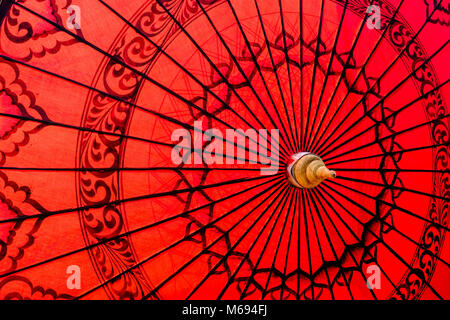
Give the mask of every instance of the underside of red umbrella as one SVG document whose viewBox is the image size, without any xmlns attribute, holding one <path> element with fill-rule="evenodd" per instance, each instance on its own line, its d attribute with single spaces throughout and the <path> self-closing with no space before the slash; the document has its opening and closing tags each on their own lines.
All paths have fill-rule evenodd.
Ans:
<svg viewBox="0 0 450 320">
<path fill-rule="evenodd" d="M 103 0 L 2 0 L 0 12 L 0 299 L 286 299 L 290 300 L 341 299 L 450 299 L 450 248 L 445 234 L 449 229 L 449 75 L 450 4 L 448 0 Z"/>
</svg>

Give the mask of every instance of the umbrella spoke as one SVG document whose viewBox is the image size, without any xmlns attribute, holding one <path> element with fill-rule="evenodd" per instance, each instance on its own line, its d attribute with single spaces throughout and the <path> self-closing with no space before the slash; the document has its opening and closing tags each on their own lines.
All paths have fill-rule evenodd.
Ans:
<svg viewBox="0 0 450 320">
<path fill-rule="evenodd" d="M 313 121 L 311 125 L 311 129 L 309 135 L 308 143 L 305 150 L 310 150 L 312 149 L 310 145 L 314 139 L 313 137 L 314 129 L 317 119 L 317 114 L 319 111 L 324 94 L 329 77 L 331 74 L 331 70 L 336 52 L 337 45 L 340 38 L 341 32 L 343 25 L 344 19 L 347 12 L 348 4 L 349 0 L 346 0 L 341 17 L 336 35 L 331 54 L 326 73 L 323 82 L 321 91 L 319 95 L 318 101 L 316 107 L 315 115 Z"/>
<path fill-rule="evenodd" d="M 294 225 L 296 213 L 300 213 L 299 209 L 297 206 L 299 202 L 299 195 L 300 191 L 299 190 L 295 190 L 295 192 L 293 202 L 293 213 L 289 234 L 289 238 L 287 247 L 286 251 L 285 262 L 283 273 L 283 277 L 282 284 L 280 292 L 280 300 L 282 300 L 284 296 L 283 297 L 285 283 L 285 279 L 287 274 L 287 270 L 289 258 L 289 254 L 291 246 L 292 241 L 292 237 L 294 233 Z M 291 205 L 292 207 L 292 202 Z M 297 293 L 298 295 L 298 290 Z"/>
<path fill-rule="evenodd" d="M 0 297 L 72 299 L 187 299 L 329 300 L 446 298 L 450 290 L 438 282 L 450 274 L 446 245 L 449 173 L 448 78 L 445 0 L 419 2 L 414 8 L 405 5 L 405 1 L 350 0 L 288 1 L 179 0 L 130 1 L 125 5 L 103 0 L 59 6 L 44 2 L 9 0 L 0 8 L 0 66 Z M 54 274 L 62 280 L 46 281 L 42 274 Z"/>
<path fill-rule="evenodd" d="M 423 172 L 428 173 L 450 173 L 450 169 L 443 170 L 423 169 L 407 169 L 403 168 L 393 169 L 389 169 L 367 168 L 337 168 L 333 167 L 332 169 L 335 171 L 350 172 L 404 172 L 419 173 Z"/>
<path fill-rule="evenodd" d="M 297 262 L 297 268 L 298 272 L 297 279 L 297 295 L 296 299 L 300 301 L 300 294 L 301 290 L 300 281 L 301 259 L 301 234 L 302 236 L 301 229 L 301 219 L 302 215 L 301 212 L 301 208 L 302 204 L 304 205 L 300 196 L 302 191 L 300 189 L 298 192 L 298 201 L 297 199 L 298 207 L 298 233 L 297 237 L 298 243 L 297 242 L 298 250 L 297 255 L 298 253 Z"/>
<path fill-rule="evenodd" d="M 294 130 L 295 134 L 293 132 L 292 127 L 290 123 L 289 114 L 285 104 L 285 110 L 288 121 L 289 126 L 296 148 L 299 148 L 298 141 L 298 133 L 296 116 L 294 107 L 293 84 L 291 75 L 290 60 L 288 53 L 286 37 L 286 32 L 284 19 L 283 14 L 283 9 L 282 2 L 283 1 L 279 0 L 279 8 L 281 27 L 282 31 L 283 43 L 283 49 L 285 57 L 286 65 L 288 76 L 289 87 L 290 93 L 290 100 L 293 113 Z"/>
<path fill-rule="evenodd" d="M 228 105 L 230 107 L 225 101 L 196 77 L 188 69 L 183 66 L 157 44 L 153 41 L 144 33 L 126 19 L 110 6 L 102 0 L 97 0 L 101 3 L 118 17 L 128 25 L 137 33 L 142 36 L 153 46 L 175 64 L 185 73 L 205 90 L 224 105 Z M 247 110 L 263 129 L 264 126 L 261 121 L 256 115 L 249 107 L 247 103 L 245 103 L 244 106 Z M 234 114 L 251 128 L 256 130 L 248 121 L 239 114 L 235 112 L 233 108 L 229 108 Z M 230 54 L 235 61 L 235 58 L 230 51 Z M 286 150 L 280 150 L 281 152 L 286 153 Z M 277 145 L 280 145 L 278 140 L 276 141 Z M 199 2 L 200 7 L 203 11 L 203 8 Z M 267 141 L 267 137 L 263 137 L 266 141 Z M 229 82 L 225 83 L 230 86 Z M 220 36 L 220 35 L 217 31 L 217 35 Z M 246 77 L 245 73 L 242 74 Z"/>
<path fill-rule="evenodd" d="M 128 69 L 167 93 L 188 106 L 192 107 L 202 113 L 224 125 L 231 129 L 236 130 L 237 133 L 246 137 L 243 133 L 224 121 L 214 115 L 203 109 L 166 86 L 149 77 L 145 74 L 123 62 L 122 60 L 108 53 L 74 33 L 62 27 L 58 24 L 48 19 L 19 3 L 14 2 L 15 5 L 20 7 L 50 24 L 56 28 L 69 35 L 80 42 L 85 44 L 97 51 L 106 57 Z M 37 70 L 44 72 L 44 70 L 11 58 L 0 55 L 1 58 L 28 66 L 32 67 Z M 155 112 L 145 108 L 138 108 L 141 110 L 156 115 Z M 74 83 L 76 81 L 61 76 L 60 78 Z M 125 100 L 123 102 L 136 107 L 136 105 L 130 103 Z M 115 96 L 108 94 L 106 95 L 112 98 Z M 268 147 L 260 146 L 266 150 Z M 56 76 L 55 72 L 50 74 Z M 166 116 L 160 116 L 164 118 L 168 117 Z M 253 140 L 253 142 L 258 143 L 257 141 Z M 101 90 L 94 90 L 98 92 Z M 101 92 L 100 93 L 104 94 L 106 93 Z"/>
<path fill-rule="evenodd" d="M 265 44 L 267 48 L 272 68 L 273 69 L 277 84 L 279 93 L 281 98 L 284 110 L 287 110 L 287 106 L 281 86 L 280 80 L 274 60 L 272 51 L 267 34 L 266 29 L 264 25 L 261 12 L 257 2 L 257 0 L 254 0 L 255 7 L 257 12 L 258 19 L 264 38 Z M 281 124 L 286 135 L 288 135 L 285 127 L 282 120 L 277 108 L 274 104 L 274 109 L 277 116 Z M 253 61 L 257 60 L 255 59 L 253 51 L 249 48 Z M 259 64 L 256 62 L 254 62 L 258 67 L 259 70 Z M 260 72 L 260 76 L 263 77 L 261 73 Z M 247 43 L 247 47 L 249 46 Z M 287 111 L 286 114 L 287 116 Z M 295 116 L 295 111 L 294 114 Z"/>
<path fill-rule="evenodd" d="M 425 65 L 430 62 L 433 58 L 445 48 L 450 41 L 449 40 L 437 50 L 428 58 L 416 68 L 405 78 L 379 101 L 373 107 L 368 110 L 358 119 L 354 122 L 345 130 L 337 137 L 332 141 L 319 150 L 322 155 L 328 154 L 332 151 L 324 152 L 350 130 L 354 127 L 359 123 L 385 101 L 386 98 L 388 97 L 405 83 L 413 76 Z M 413 104 L 416 100 L 419 101 L 425 97 L 427 97 L 430 92 L 427 93 L 427 94 L 419 96 L 419 98 L 415 99 L 412 104 L 407 104 L 407 108 L 408 107 Z M 363 100 L 361 99 L 352 109 L 348 114 L 347 112 L 346 118 L 350 115 Z M 335 129 L 332 134 L 329 135 L 329 139 L 337 129 L 345 120 L 345 118 Z M 448 81 L 448 78 L 444 83 L 445 85 Z"/>
<path fill-rule="evenodd" d="M 420 96 L 404 106 L 400 108 L 385 118 L 387 120 L 396 117 L 400 112 L 405 110 L 416 103 L 424 99 L 428 98 L 430 94 L 437 92 L 441 88 L 442 88 L 450 82 L 450 78 L 445 81 L 432 90 Z M 412 127 L 408 129 L 397 132 L 386 137 L 384 137 L 376 141 L 371 142 L 361 146 L 361 148 L 373 145 L 383 140 L 388 139 L 388 137 L 393 137 L 409 131 L 413 130 L 422 126 L 431 124 L 436 121 L 445 118 L 445 117 L 440 117 L 433 121 L 429 121 Z M 359 133 L 346 140 L 337 146 L 326 152 L 321 155 L 325 158 L 329 154 L 343 146 L 373 129 L 377 128 L 378 124 L 375 124 L 370 126 L 366 129 Z M 354 151 L 346 151 L 345 154 L 347 154 Z"/>
<path fill-rule="evenodd" d="M 308 210 L 313 224 L 314 231 L 320 254 L 322 261 L 322 262 L 325 266 L 326 263 L 322 248 L 320 238 L 319 240 L 318 232 L 312 212 L 311 206 L 308 206 Z M 329 269 L 325 269 L 325 272 L 328 284 L 329 290 L 333 301 L 334 299 L 335 301 L 335 295 L 334 297 L 333 289 L 329 275 L 328 270 Z M 310 198 L 308 193 L 306 193 L 306 197 L 310 203 L 311 202 L 314 206 L 314 207 L 319 215 L 316 204 L 314 198 Z M 305 215 L 305 222 L 307 218 Z"/>
<path fill-rule="evenodd" d="M 341 83 L 344 79 L 345 74 L 348 66 L 350 66 L 350 62 L 353 56 L 353 53 L 355 49 L 364 28 L 368 15 L 367 11 L 366 13 L 360 24 L 359 29 L 355 38 L 353 42 L 347 58 L 340 75 L 334 90 L 331 96 L 327 106 L 325 109 L 325 113 L 322 117 L 322 120 L 324 120 L 325 116 L 330 108 L 333 100 L 338 91 L 338 89 Z M 333 116 L 331 120 L 328 123 L 329 126 L 332 121 L 333 123 Z M 371 6 L 374 1 L 375 0 L 370 0 L 370 4 Z M 319 128 L 320 128 L 322 121 L 319 124 Z M 313 141 L 317 139 L 316 136 L 313 140 Z M 317 106 L 318 109 L 321 106 Z M 316 131 L 319 132 L 319 130 Z M 307 147 L 306 144 L 305 147 Z M 307 127 L 305 130 L 306 131 Z M 315 149 L 310 149 L 313 150 Z"/>
<path fill-rule="evenodd" d="M 0 54 L 0 58 L 6 60 L 23 65 L 27 67 L 59 78 L 97 92 L 103 95 L 127 104 L 133 107 L 180 126 L 182 128 L 190 129 L 208 136 L 216 138 L 219 140 L 224 141 L 246 151 L 256 154 L 258 154 L 258 152 L 247 147 L 220 137 L 214 136 L 207 132 L 171 117 L 155 111 L 144 108 L 118 97 L 68 78 L 56 74 L 9 57 Z M 176 144 L 171 144 L 160 141 L 131 136 L 114 132 L 104 131 L 57 122 L 45 119 L 41 119 L 28 117 L 14 114 L 0 113 L 0 116 L 8 117 L 28 121 L 38 122 L 46 125 L 50 125 L 79 130 L 80 131 L 91 132 L 109 136 L 112 136 L 131 139 L 166 146 L 173 148 Z M 261 154 L 262 156 L 271 160 L 277 160 L 262 153 Z M 248 136 L 244 135 L 249 140 L 258 143 L 257 141 Z M 266 146 L 259 145 L 257 146 L 269 151 Z M 238 134 L 243 135 L 240 130 L 235 130 Z M 221 156 L 229 157 L 229 155 L 223 155 Z M 183 148 L 185 147 L 178 146 L 178 148 Z M 279 154 L 275 154 L 275 156 L 280 156 Z M 201 152 L 209 152 L 204 150 Z"/>
<path fill-rule="evenodd" d="M 350 93 L 352 88 L 354 87 L 363 71 L 364 70 L 384 38 L 387 32 L 395 21 L 395 18 L 401 7 L 404 1 L 405 0 L 401 0 L 388 24 L 385 28 L 380 36 L 377 41 L 376 45 L 372 49 L 369 55 L 366 59 L 360 71 L 357 76 L 348 90 L 346 96 Z M 328 105 L 323 115 L 322 116 L 315 133 L 319 135 L 313 140 L 311 144 L 307 150 L 316 150 L 317 147 L 328 128 L 324 129 L 321 135 L 320 133 L 320 128 L 321 128 L 330 108 L 333 99 L 335 94 L 336 94 L 341 81 L 340 77 L 334 91 L 332 95 L 332 99 L 330 100 Z M 339 107 L 333 114 L 329 124 L 332 122 L 338 111 Z M 317 109 L 321 106 L 318 104 Z M 322 102 L 320 98 L 319 103 Z M 345 72 L 345 69 L 342 71 Z"/>
<path fill-rule="evenodd" d="M 349 162 L 365 160 L 379 157 L 390 156 L 411 152 L 435 148 L 444 146 L 444 147 L 448 146 L 448 142 L 446 143 L 434 144 L 426 146 L 422 146 L 408 149 L 404 149 L 396 151 L 387 151 L 384 153 L 380 154 L 370 155 L 362 157 L 353 158 L 344 160 L 327 162 L 327 166 L 332 166 L 336 164 L 345 163 Z"/>
<path fill-rule="evenodd" d="M 186 216 L 187 215 L 195 212 L 215 205 L 222 202 L 230 199 L 237 196 L 245 193 L 255 188 L 260 187 L 269 183 L 275 182 L 281 178 L 276 178 L 271 180 L 270 180 L 232 194 L 228 196 L 211 202 L 196 208 L 185 211 L 171 217 L 166 218 L 155 222 L 151 224 L 148 224 L 139 228 L 127 231 L 117 235 L 113 237 L 106 238 L 98 241 L 98 242 L 62 254 L 24 267 L 19 268 L 12 271 L 0 274 L 0 278 L 2 278 L 27 270 L 49 263 L 86 250 L 90 250 L 100 246 L 119 239 L 125 237 L 153 228 Z M 276 187 L 277 183 L 281 185 L 281 180 L 277 182 L 272 185 Z"/>
<path fill-rule="evenodd" d="M 308 257 L 309 272 L 310 280 L 311 295 L 311 299 L 314 300 L 315 296 L 314 291 L 314 285 L 313 280 L 314 282 L 312 267 L 311 251 L 309 237 L 309 231 L 307 222 L 306 207 L 310 207 L 310 203 L 306 199 L 304 190 L 301 190 L 303 209 L 302 213 L 303 213 L 304 222 L 305 230 L 306 242 Z M 306 290 L 304 290 L 305 294 L 306 297 Z"/>
<path fill-rule="evenodd" d="M 300 60 L 299 58 L 300 64 L 300 119 L 300 150 L 304 150 L 305 148 L 304 144 L 303 143 L 304 135 L 306 135 L 303 130 L 303 94 L 303 68 L 304 60 L 303 51 L 304 37 L 303 18 L 304 20 L 303 13 L 303 0 L 299 0 L 299 13 L 300 35 Z M 306 132 L 306 127 L 305 130 Z"/>
<path fill-rule="evenodd" d="M 409 236 L 402 232 L 392 224 L 390 224 L 383 220 L 380 220 L 380 224 L 384 225 L 393 230 L 406 239 L 410 242 L 416 245 L 423 250 L 427 251 L 431 256 L 441 262 L 449 268 L 450 268 L 450 263 L 444 260 L 435 254 L 418 242 L 414 240 Z M 336 202 L 341 208 L 345 211 L 356 221 L 360 224 L 365 225 L 359 219 L 340 203 Z M 373 217 L 376 217 L 374 213 L 370 211 L 365 207 L 355 202 L 354 205 L 355 205 Z M 354 235 L 354 231 L 344 222 L 340 216 L 338 217 L 347 227 L 356 238 L 357 240 L 361 240 Z M 321 190 L 326 193 L 326 190 L 321 189 L 317 191 L 321 195 Z M 371 234 L 375 235 L 372 230 L 368 229 Z M 332 190 L 336 193 L 338 191 Z M 331 207 L 330 204 L 327 205 Z M 320 196 L 323 197 L 323 195 Z"/>
<path fill-rule="evenodd" d="M 167 278 L 154 288 L 152 292 L 147 295 L 143 297 L 143 299 L 147 299 L 151 297 L 153 293 L 158 291 L 172 279 L 186 268 L 205 253 L 206 253 L 208 249 L 212 248 L 224 235 L 222 235 L 222 236 L 212 243 L 210 245 L 197 255 L 186 263 L 175 272 L 173 273 Z M 268 200 L 270 196 L 268 196 L 256 207 L 249 211 L 247 215 L 246 215 L 241 219 L 233 226 L 229 229 L 228 229 L 226 234 L 227 234 L 231 231 L 246 218 L 258 207 L 262 205 L 264 202 Z M 266 211 L 265 211 L 256 219 L 258 220 L 264 216 Z M 252 229 L 250 228 L 249 232 Z M 218 264 L 220 265 L 220 261 Z M 252 227 L 254 226 L 253 224 Z"/>
<path fill-rule="evenodd" d="M 409 48 L 409 44 L 414 43 L 414 42 L 425 27 L 430 21 L 428 17 L 419 29 L 400 52 L 394 60 L 383 72 L 361 98 L 352 109 L 348 112 L 346 114 L 342 120 L 340 120 L 333 130 L 327 137 L 327 141 L 331 139 L 331 138 L 342 125 L 349 117 L 357 107 L 359 105 L 367 98 L 368 94 L 372 92 L 376 85 L 380 83 L 380 82 L 396 63 L 403 55 L 405 51 Z M 400 87 L 416 72 L 421 69 L 417 68 L 405 78 L 387 94 L 380 101 L 384 101 L 385 98 L 395 91 Z M 450 40 L 447 40 L 443 46 L 442 46 L 436 51 L 428 58 L 419 65 L 422 67 L 427 63 L 444 48 L 445 48 Z M 317 152 L 322 152 L 328 148 L 335 140 L 329 143 L 327 142 L 323 143 L 317 150 Z M 380 104 L 379 102 L 369 111 L 371 111 Z M 326 131 L 325 129 L 322 133 L 322 137 Z M 363 117 L 369 113 L 366 111 Z M 340 105 L 341 107 L 344 101 L 344 99 Z M 444 0 L 440 0 L 441 3 Z M 349 93 L 352 90 L 348 90 Z M 330 120 L 329 124 L 332 122 Z"/>
<path fill-rule="evenodd" d="M 263 290 L 262 293 L 261 299 L 264 300 L 267 294 L 269 294 L 268 289 L 271 277 L 274 272 L 278 254 L 282 245 L 282 241 L 283 239 L 284 233 L 288 224 L 288 221 L 291 214 L 291 209 L 293 209 L 293 204 L 295 200 L 295 195 L 297 194 L 297 190 L 293 190 L 293 192 L 288 196 L 288 200 L 289 206 L 287 209 L 286 215 L 284 221 L 282 228 L 276 248 L 274 256 L 267 280 Z M 260 256 L 261 260 L 263 256 L 263 252 Z M 294 220 L 294 216 L 292 216 L 292 221 Z M 267 244 L 269 244 L 270 238 L 267 242 Z M 292 215 L 294 215 L 294 212 L 292 212 Z M 283 285 L 281 285 L 281 288 L 283 288 Z M 283 283 L 284 279 L 282 279 Z"/>
<path fill-rule="evenodd" d="M 233 167 L 229 168 L 209 167 L 202 168 L 200 167 L 172 167 L 168 166 L 142 167 L 115 167 L 73 168 L 66 168 L 56 167 L 52 168 L 38 167 L 19 167 L 1 166 L 0 170 L 32 171 L 63 171 L 86 172 L 91 172 L 130 171 L 270 171 L 276 171 L 279 169 L 265 168 L 247 168 Z"/>
<path fill-rule="evenodd" d="M 239 95 L 234 87 L 230 84 L 228 80 L 218 68 L 211 59 L 208 55 L 201 47 L 193 38 L 189 33 L 180 23 L 160 0 L 156 0 L 157 2 L 174 22 L 180 29 L 188 38 L 189 40 L 197 49 L 208 62 L 215 71 L 221 77 L 224 82 L 229 84 L 229 88 L 233 91 L 234 95 L 238 98 L 241 103 L 245 105 L 244 99 Z M 267 113 L 268 117 L 272 120 L 266 109 L 264 105 L 260 100 L 258 95 L 254 92 L 255 96 L 259 101 L 263 110 Z M 289 142 L 290 143 L 289 139 L 283 139 L 286 144 Z M 273 121 L 272 124 L 276 127 L 275 123 Z M 252 89 L 251 82 L 249 84 Z"/>
<path fill-rule="evenodd" d="M 281 200 L 284 196 L 284 205 L 287 200 L 287 195 L 292 192 L 292 188 L 288 186 L 284 191 L 283 195 L 272 212 L 270 216 L 265 223 L 253 242 L 250 246 L 241 262 L 238 266 L 233 274 L 229 279 L 224 287 L 218 295 L 217 300 L 220 300 L 226 292 L 230 286 L 236 279 L 236 277 L 243 265 L 246 259 L 248 259 L 253 249 L 256 245 L 261 236 L 269 225 L 279 208 L 283 200 Z M 282 214 L 282 210 L 280 209 L 278 214 L 275 220 L 274 225 L 275 225 Z M 247 284 L 248 284 L 250 280 L 253 276 L 256 269 L 256 267 L 254 267 L 251 274 L 247 280 Z M 241 294 L 245 292 L 245 288 Z"/>
<path fill-rule="evenodd" d="M 279 198 L 282 195 L 286 196 L 288 190 L 288 186 L 284 184 L 284 187 L 280 190 L 276 190 L 271 193 L 268 197 L 269 198 L 274 195 L 276 191 L 278 191 L 277 196 L 274 197 L 270 203 L 269 203 L 261 214 L 243 234 L 220 260 L 208 273 L 194 288 L 186 298 L 186 300 L 190 299 L 194 294 L 216 271 L 226 260 L 242 241 L 250 232 L 258 222 L 270 209 Z M 271 219 L 275 211 L 275 209 L 268 219 L 265 225 L 267 225 Z M 236 273 L 233 276 L 229 277 L 229 281 L 232 282 Z M 242 264 L 247 259 L 244 257 L 241 262 Z M 237 270 L 241 269 L 238 265 Z M 282 203 L 279 200 L 278 203 Z M 226 286 L 227 288 L 228 281 Z"/>
<path fill-rule="evenodd" d="M 0 221 L 0 224 L 14 222 L 19 222 L 35 218 L 46 218 L 50 216 L 60 215 L 66 213 L 77 213 L 81 210 L 86 210 L 125 203 L 130 202 L 142 200 L 158 198 L 168 196 L 170 196 L 197 191 L 199 191 L 211 188 L 219 187 L 227 185 L 240 183 L 263 179 L 267 179 L 269 176 L 260 176 L 258 177 L 245 179 L 245 178 L 231 180 L 223 182 L 200 186 L 180 189 L 176 189 L 171 191 L 156 193 L 116 200 L 104 203 L 95 204 L 60 210 L 52 211 L 45 211 L 41 213 L 37 214 L 33 214 L 20 216 L 13 218 L 5 219 Z"/>
<path fill-rule="evenodd" d="M 318 189 L 317 194 L 324 200 L 327 205 L 344 225 L 349 231 L 356 240 L 360 242 L 362 241 L 354 232 L 348 225 L 344 220 L 336 211 L 327 199 L 322 195 L 322 191 L 325 192 L 322 188 L 322 190 Z M 384 270 L 383 268 L 377 264 L 377 265 L 388 280 L 394 289 L 400 294 L 400 291 L 388 275 Z M 341 204 L 337 201 L 335 201 L 339 206 L 351 216 L 354 217 L 354 215 L 346 208 L 341 206 Z M 376 259 L 375 258 L 369 251 L 368 253 L 371 258 L 372 259 Z M 325 212 L 325 207 L 321 204 L 320 200 L 318 200 L 322 207 Z M 358 219 L 354 218 L 357 221 L 363 225 Z M 314 191 L 313 195 L 318 198 Z M 370 229 L 368 230 L 373 234 L 374 234 Z"/>
<path fill-rule="evenodd" d="M 324 210 L 324 212 L 336 233 L 343 244 L 346 245 L 346 243 L 343 237 L 339 231 L 335 223 L 331 218 L 326 210 Z M 356 267 L 356 269 L 360 274 L 364 280 L 364 283 L 367 283 L 367 279 L 365 274 L 362 272 L 361 268 Z M 348 251 L 352 259 L 356 266 L 358 266 L 358 263 L 352 251 Z M 378 300 L 378 299 L 374 292 L 367 287 L 374 300 Z M 318 214 L 320 216 L 319 211 Z"/>
<path fill-rule="evenodd" d="M 358 190 L 344 185 L 333 181 L 330 182 L 336 185 L 340 186 L 346 189 L 365 196 L 370 199 L 375 200 L 390 207 L 406 214 L 410 216 L 414 217 L 430 224 L 438 228 L 442 229 L 446 231 L 450 231 L 450 229 L 447 227 L 431 220 L 429 220 L 404 208 L 400 207 L 397 205 L 388 202 L 383 200 L 366 194 Z M 331 188 L 328 184 L 322 184 L 328 188 Z"/>
<path fill-rule="evenodd" d="M 306 126 L 305 137 L 304 145 L 308 146 L 310 137 L 308 136 L 310 116 L 313 112 L 312 108 L 313 104 L 312 102 L 314 95 L 314 91 L 317 67 L 318 62 L 320 56 L 319 53 L 320 53 L 321 37 L 323 21 L 324 10 L 325 0 L 322 0 L 320 10 L 320 18 L 319 22 L 316 42 L 316 46 L 314 54 L 314 60 L 312 77 L 311 84 L 310 92 L 308 109 L 307 114 Z M 313 118 L 315 119 L 317 115 L 317 107 Z"/>
<path fill-rule="evenodd" d="M 381 238 L 372 232 L 372 235 L 378 239 L 384 246 L 385 247 L 403 264 L 411 271 L 413 271 L 412 267 L 391 247 Z M 427 286 L 440 300 L 444 300 L 443 299 L 439 293 L 430 285 L 429 281 L 428 281 L 422 277 L 422 279 Z M 347 200 L 356 205 L 357 205 L 357 202 L 347 197 L 346 197 L 341 193 L 337 191 L 333 188 L 329 187 L 330 189 L 340 196 L 345 198 Z M 361 209 L 364 206 L 358 205 Z M 338 202 L 332 198 L 336 203 Z"/>
<path fill-rule="evenodd" d="M 404 187 L 400 187 L 392 185 L 387 185 L 370 181 L 363 180 L 354 178 L 339 176 L 337 176 L 336 179 L 340 179 L 348 181 L 356 182 L 356 183 L 372 185 L 377 186 L 384 187 L 388 189 L 398 190 L 402 192 L 408 192 L 417 194 L 432 198 L 448 201 L 450 200 L 450 198 L 443 196 L 441 196 L 420 191 Z"/>
<path fill-rule="evenodd" d="M 332 241 L 330 235 L 330 234 L 326 227 L 316 203 L 320 203 L 319 204 L 325 213 L 325 209 L 322 203 L 318 200 L 317 201 L 313 201 L 314 208 L 316 211 L 318 217 L 321 224 L 322 229 L 325 234 L 328 243 L 330 247 L 334 257 L 337 262 L 339 259 Z M 338 267 L 341 273 L 344 280 L 344 283 L 350 296 L 353 301 L 354 297 L 352 292 L 350 288 L 349 281 L 344 271 L 341 263 L 338 263 Z M 330 290 L 331 292 L 332 288 L 330 285 Z M 314 199 L 314 197 L 311 198 Z"/>
<path fill-rule="evenodd" d="M 216 219 L 206 224 L 190 234 L 177 241 L 135 264 L 133 266 L 122 271 L 113 277 L 102 283 L 100 285 L 89 290 L 77 297 L 77 299 L 80 299 L 99 289 L 103 287 L 108 283 L 112 282 L 129 272 L 160 255 L 165 252 L 185 241 L 191 239 L 195 235 L 206 229 L 210 226 L 212 226 L 219 221 L 251 202 L 262 196 L 263 192 L 251 197 L 251 198 L 235 207 L 223 215 Z M 226 232 L 213 242 L 207 247 L 197 256 L 190 260 L 191 263 L 197 258 L 204 253 L 215 244 L 219 242 L 224 236 L 225 236 Z M 249 213 L 242 218 L 229 229 L 231 230 L 242 222 L 246 218 L 253 212 L 250 209 Z M 143 299 L 148 299 L 157 290 L 151 290 L 154 291 L 143 297 Z M 265 191 L 269 190 L 274 186 L 269 186 Z M 261 201 L 259 205 L 261 205 Z"/>
<path fill-rule="evenodd" d="M 269 244 L 277 225 L 280 218 L 282 217 L 286 204 L 291 201 L 293 190 L 294 189 L 290 188 L 289 193 L 286 197 L 284 197 L 283 203 L 280 209 L 280 212 L 271 229 L 268 236 L 266 241 L 253 270 L 249 278 L 246 282 L 244 289 L 241 294 L 240 297 L 241 300 L 246 298 L 246 294 L 249 287 L 252 282 L 255 282 L 255 277 L 256 273 L 258 270 L 259 265 Z M 283 225 L 284 227 L 286 224 L 286 218 L 285 220 L 284 218 L 285 222 Z M 262 291 L 263 295 L 265 290 Z M 262 296 L 262 299 L 264 299 L 264 296 Z"/>
<path fill-rule="evenodd" d="M 268 95 L 272 105 L 278 117 L 281 126 L 289 144 L 290 151 L 293 152 L 294 148 L 294 143 L 290 138 L 294 139 L 294 135 L 293 135 L 290 123 L 288 118 L 289 127 L 291 130 L 291 136 L 287 131 L 279 113 L 278 114 L 277 106 L 267 85 L 265 78 L 262 73 L 261 68 L 253 51 L 250 43 L 244 31 L 241 23 L 238 18 L 233 6 L 230 0 L 226 0 L 231 11 L 246 45 L 252 59 L 254 65 L 257 70 L 260 77 L 263 83 L 265 89 Z M 287 118 L 288 116 L 286 105 L 283 98 L 283 105 L 285 109 Z M 267 115 L 271 118 L 268 113 L 266 108 L 264 108 Z M 276 74 L 276 70 L 274 67 L 274 71 Z M 267 50 L 270 50 L 269 46 Z M 250 86 L 252 84 L 249 82 Z"/>
<path fill-rule="evenodd" d="M 291 138 L 294 139 L 290 122 L 285 101 L 282 92 L 280 92 L 282 97 L 283 105 L 288 120 L 288 124 L 290 129 L 290 134 L 288 133 L 284 123 L 279 112 L 278 111 L 277 106 L 273 99 L 272 95 L 267 85 L 259 64 L 248 39 L 239 20 L 232 4 L 230 0 L 227 0 L 227 3 L 231 11 L 246 45 L 254 65 L 257 69 L 258 73 L 262 80 L 265 88 L 271 101 L 273 108 L 276 113 L 281 126 L 289 144 L 290 152 L 292 152 L 295 150 L 293 141 L 291 141 Z M 276 68 L 274 66 L 274 74 L 278 77 Z M 271 46 L 267 45 L 268 50 L 270 53 L 270 47 Z M 261 27 L 264 28 L 261 19 Z"/>
</svg>

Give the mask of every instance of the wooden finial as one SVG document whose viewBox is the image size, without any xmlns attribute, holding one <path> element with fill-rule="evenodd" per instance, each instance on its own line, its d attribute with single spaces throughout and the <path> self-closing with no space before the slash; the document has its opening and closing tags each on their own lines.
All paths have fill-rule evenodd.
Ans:
<svg viewBox="0 0 450 320">
<path fill-rule="evenodd" d="M 289 181 L 294 185 L 301 188 L 313 188 L 320 184 L 323 180 L 328 179 L 333 179 L 336 177 L 336 173 L 333 171 L 328 169 L 320 157 L 316 155 L 309 153 L 302 153 L 296 155 L 293 157 L 294 161 L 291 165 L 288 166 L 288 173 Z"/>
</svg>

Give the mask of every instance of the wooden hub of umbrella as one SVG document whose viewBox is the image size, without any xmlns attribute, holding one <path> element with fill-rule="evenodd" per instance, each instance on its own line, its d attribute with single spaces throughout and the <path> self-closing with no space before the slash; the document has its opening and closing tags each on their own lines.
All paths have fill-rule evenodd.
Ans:
<svg viewBox="0 0 450 320">
<path fill-rule="evenodd" d="M 304 188 L 308 189 L 313 188 L 317 186 L 326 179 L 334 179 L 336 175 L 335 171 L 328 169 L 325 164 L 320 157 L 314 154 L 306 152 L 301 152 L 303 153 L 298 153 L 292 156 L 292 162 L 288 165 L 287 170 L 287 176 L 290 183 L 295 186 L 299 188 Z"/>
</svg>

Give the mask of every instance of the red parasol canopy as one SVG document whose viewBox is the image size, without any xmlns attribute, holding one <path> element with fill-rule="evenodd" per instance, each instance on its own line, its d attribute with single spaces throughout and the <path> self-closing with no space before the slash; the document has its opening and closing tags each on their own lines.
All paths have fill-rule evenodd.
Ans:
<svg viewBox="0 0 450 320">
<path fill-rule="evenodd" d="M 449 48 L 450 28 L 448 0 L 253 0 L 247 1 L 225 0 L 1 0 L 0 51 L 0 299 L 450 299 L 450 249 L 445 244 L 448 229 L 449 171 Z"/>
</svg>

